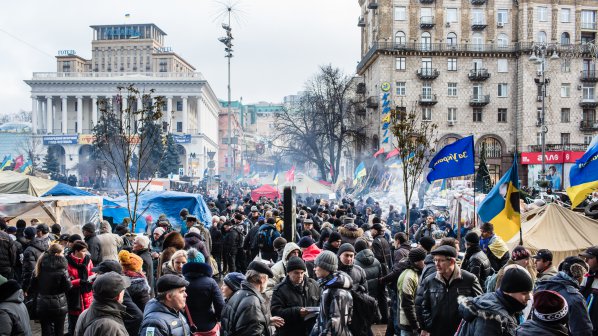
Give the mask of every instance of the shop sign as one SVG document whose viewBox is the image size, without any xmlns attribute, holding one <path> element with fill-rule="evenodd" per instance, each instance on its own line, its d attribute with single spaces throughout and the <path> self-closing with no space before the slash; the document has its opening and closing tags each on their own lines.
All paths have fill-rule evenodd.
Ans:
<svg viewBox="0 0 598 336">
<path fill-rule="evenodd" d="M 187 143 L 191 143 L 191 134 L 185 134 L 181 135 L 173 134 L 173 139 L 175 143 L 180 144 Z"/>
<path fill-rule="evenodd" d="M 78 135 L 51 135 L 47 136 L 43 136 L 43 144 L 45 145 L 66 144 L 77 144 L 78 142 Z"/>
<path fill-rule="evenodd" d="M 579 159 L 583 156 L 584 152 L 576 151 L 549 151 L 545 153 L 545 164 L 551 164 L 574 163 L 578 159 Z M 525 152 L 521 154 L 521 164 L 527 165 L 530 164 L 542 164 L 542 152 Z"/>
</svg>

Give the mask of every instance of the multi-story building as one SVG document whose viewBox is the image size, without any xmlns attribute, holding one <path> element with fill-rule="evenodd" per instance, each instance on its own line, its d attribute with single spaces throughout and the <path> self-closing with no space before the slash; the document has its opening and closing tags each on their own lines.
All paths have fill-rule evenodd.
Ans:
<svg viewBox="0 0 598 336">
<path fill-rule="evenodd" d="M 382 98 L 386 92 L 391 105 L 417 111 L 422 119 L 438 124 L 438 148 L 466 135 L 474 134 L 477 154 L 485 143 L 487 161 L 492 177 L 495 181 L 510 167 L 515 149 L 522 154 L 524 168 L 521 176 L 524 184 L 531 184 L 538 174 L 538 159 L 526 160 L 526 156 L 537 157 L 543 124 L 545 128 L 547 155 L 556 155 L 556 161 L 546 161 L 564 176 L 568 175 L 568 164 L 577 153 L 567 153 L 582 151 L 598 130 L 595 110 L 598 105 L 595 88 L 598 77 L 591 47 L 586 44 L 596 39 L 598 2 L 586 0 L 358 0 L 362 11 L 357 23 L 361 30 L 361 60 L 356 69 L 363 83 L 359 88 L 367 101 L 363 117 L 369 126 L 364 129 L 367 139 L 365 152 L 373 152 L 381 146 L 391 147 L 385 144 L 381 120 L 383 109 Z M 546 48 L 545 67 L 529 60 L 538 45 Z M 543 78 L 549 79 L 544 95 L 542 89 Z M 545 117 L 541 119 L 543 102 Z"/>
<path fill-rule="evenodd" d="M 35 135 L 43 138 L 44 147 L 53 146 L 58 156 L 64 173 L 75 173 L 77 164 L 89 155 L 92 138 L 91 133 L 98 121 L 98 99 L 114 99 L 117 94 L 117 87 L 125 87 L 132 84 L 143 93 L 155 89 L 154 96 L 164 96 L 167 104 L 163 122 L 167 123 L 169 131 L 175 135 L 181 157 L 180 173 L 189 176 L 201 176 L 209 160 L 207 153 L 218 150 L 218 117 L 220 106 L 217 98 L 206 79 L 190 64 L 164 44 L 166 34 L 154 24 L 93 25 L 92 59 L 85 59 L 71 50 L 60 51 L 57 57 L 57 72 L 35 72 L 30 80 L 24 81 L 31 87 L 32 105 L 32 130 Z M 139 100 L 134 108 L 142 104 Z"/>
<path fill-rule="evenodd" d="M 238 101 L 231 101 L 229 110 L 227 101 L 220 101 L 221 108 L 218 121 L 218 141 L 219 147 L 218 158 L 218 174 L 223 178 L 227 180 L 235 180 L 243 174 L 242 169 L 244 163 L 242 158 L 244 147 L 244 130 L 241 121 L 243 106 L 242 102 Z"/>
<path fill-rule="evenodd" d="M 276 124 L 276 115 L 283 112 L 284 108 L 282 104 L 263 102 L 245 105 L 242 113 L 245 136 L 244 146 L 245 146 L 244 157 L 251 168 L 255 171 L 266 172 L 275 170 L 277 147 L 281 139 L 277 139 Z"/>
</svg>

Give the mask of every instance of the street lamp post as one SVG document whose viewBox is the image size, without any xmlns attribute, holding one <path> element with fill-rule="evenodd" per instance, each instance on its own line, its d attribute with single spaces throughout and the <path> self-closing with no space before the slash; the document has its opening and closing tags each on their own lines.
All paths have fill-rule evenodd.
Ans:
<svg viewBox="0 0 598 336">
<path fill-rule="evenodd" d="M 229 176 L 232 180 L 233 171 L 233 167 L 230 163 L 232 158 L 231 155 L 232 149 L 231 145 L 232 141 L 232 123 L 231 119 L 232 115 L 231 110 L 231 59 L 233 56 L 232 42 L 233 38 L 232 33 L 232 29 L 230 25 L 231 14 L 232 8 L 228 6 L 228 23 L 223 23 L 222 26 L 226 33 L 226 37 L 220 37 L 218 40 L 225 45 L 225 57 L 227 58 L 228 74 L 228 82 L 227 86 L 228 94 L 227 113 L 228 125 L 228 145 L 227 150 L 229 161 Z"/>
</svg>

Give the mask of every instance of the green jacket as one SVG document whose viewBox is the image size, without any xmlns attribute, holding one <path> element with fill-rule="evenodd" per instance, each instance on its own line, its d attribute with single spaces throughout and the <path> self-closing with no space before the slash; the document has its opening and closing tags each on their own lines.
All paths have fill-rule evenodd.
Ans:
<svg viewBox="0 0 598 336">
<path fill-rule="evenodd" d="M 419 282 L 419 275 L 417 271 L 412 268 L 408 268 L 401 274 L 397 282 L 397 291 L 400 304 L 399 305 L 400 312 L 399 313 L 399 322 L 401 330 L 407 330 L 411 331 L 415 330 L 419 330 L 415 309 L 415 302 L 416 294 Z"/>
</svg>

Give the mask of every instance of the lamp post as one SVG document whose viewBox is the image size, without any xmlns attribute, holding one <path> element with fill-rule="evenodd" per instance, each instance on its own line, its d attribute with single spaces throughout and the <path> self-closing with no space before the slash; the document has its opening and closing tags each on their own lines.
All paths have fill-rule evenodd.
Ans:
<svg viewBox="0 0 598 336">
<path fill-rule="evenodd" d="M 232 180 L 233 171 L 234 167 L 230 164 L 232 148 L 231 146 L 232 140 L 231 138 L 232 136 L 231 116 L 232 118 L 231 107 L 231 58 L 233 57 L 232 42 L 233 38 L 232 33 L 232 29 L 230 23 L 232 7 L 228 7 L 228 23 L 222 23 L 222 27 L 226 33 L 226 37 L 220 37 L 218 40 L 225 45 L 225 57 L 227 58 L 228 74 L 228 82 L 227 86 L 228 94 L 227 113 L 228 125 L 228 145 L 227 149 L 229 160 L 229 176 Z"/>
</svg>

